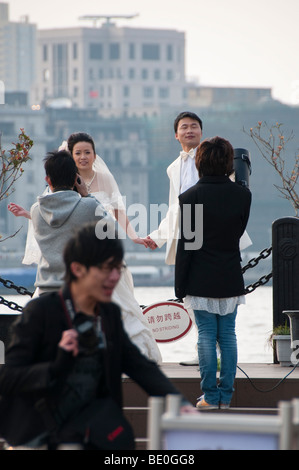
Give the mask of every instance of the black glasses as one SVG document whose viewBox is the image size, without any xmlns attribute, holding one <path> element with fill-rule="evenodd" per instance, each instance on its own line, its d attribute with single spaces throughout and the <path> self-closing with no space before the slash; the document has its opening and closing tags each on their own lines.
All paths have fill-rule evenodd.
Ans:
<svg viewBox="0 0 299 470">
<path fill-rule="evenodd" d="M 97 265 L 95 266 L 99 269 L 104 273 L 107 275 L 109 275 L 113 270 L 117 270 L 119 274 L 120 273 L 123 273 L 126 268 L 126 265 L 123 263 L 111 262 L 109 263 L 105 262 Z"/>
</svg>

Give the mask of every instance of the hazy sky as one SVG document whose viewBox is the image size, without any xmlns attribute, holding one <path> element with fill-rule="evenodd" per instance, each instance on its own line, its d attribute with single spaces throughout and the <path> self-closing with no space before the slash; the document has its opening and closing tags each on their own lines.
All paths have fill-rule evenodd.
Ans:
<svg viewBox="0 0 299 470">
<path fill-rule="evenodd" d="M 119 26 L 177 29 L 186 33 L 186 72 L 188 77 L 196 78 L 201 85 L 271 87 L 275 98 L 291 104 L 299 105 L 299 83 L 298 34 L 299 0 L 144 0 L 110 0 L 105 2 L 98 0 L 5 0 L 10 6 L 10 21 L 18 21 L 22 15 L 29 15 L 30 22 L 36 23 L 39 29 L 58 27 L 81 26 L 92 23 L 78 20 L 81 15 L 124 15 L 139 14 L 137 18 L 126 20 L 115 20 Z"/>
</svg>

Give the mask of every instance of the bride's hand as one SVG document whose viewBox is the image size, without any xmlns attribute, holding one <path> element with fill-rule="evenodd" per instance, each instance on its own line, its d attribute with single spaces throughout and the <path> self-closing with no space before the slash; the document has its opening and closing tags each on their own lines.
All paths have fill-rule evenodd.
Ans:
<svg viewBox="0 0 299 470">
<path fill-rule="evenodd" d="M 136 238 L 134 238 L 133 241 L 134 243 L 143 245 L 147 248 L 148 247 L 148 243 L 147 243 L 146 239 L 145 239 L 138 237 Z"/>
<path fill-rule="evenodd" d="M 24 217 L 29 219 L 31 218 L 30 213 L 30 212 L 26 210 L 22 207 L 21 206 L 14 203 L 10 203 L 9 205 L 8 203 L 8 209 L 11 213 L 17 217 Z"/>
</svg>

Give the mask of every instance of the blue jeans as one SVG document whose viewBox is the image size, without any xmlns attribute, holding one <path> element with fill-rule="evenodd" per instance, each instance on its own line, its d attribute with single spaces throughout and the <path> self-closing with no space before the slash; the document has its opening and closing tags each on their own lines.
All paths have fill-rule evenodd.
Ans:
<svg viewBox="0 0 299 470">
<path fill-rule="evenodd" d="M 236 373 L 237 363 L 237 341 L 235 331 L 235 323 L 237 312 L 237 306 L 234 312 L 223 316 L 202 310 L 194 310 L 195 319 L 198 330 L 198 345 L 199 367 L 201 378 L 201 387 L 207 403 L 213 405 L 224 404 L 229 405 L 235 388 L 233 388 Z M 216 343 L 218 343 L 221 354 L 221 364 L 219 382 L 217 385 L 217 356 Z"/>
</svg>

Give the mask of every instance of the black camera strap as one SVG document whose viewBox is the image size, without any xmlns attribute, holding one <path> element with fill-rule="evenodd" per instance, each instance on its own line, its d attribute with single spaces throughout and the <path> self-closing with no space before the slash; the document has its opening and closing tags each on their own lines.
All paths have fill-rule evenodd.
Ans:
<svg viewBox="0 0 299 470">
<path fill-rule="evenodd" d="M 76 312 L 71 295 L 70 291 L 68 286 L 64 286 L 59 292 L 59 294 L 67 322 L 70 328 L 73 328 L 73 322 L 77 312 Z M 101 342 L 101 346 L 100 349 L 106 349 L 106 341 L 105 334 L 102 327 L 102 320 L 99 314 L 100 309 L 98 305 L 95 313 L 95 317 L 91 318 L 94 320 L 96 330 L 99 338 Z"/>
<path fill-rule="evenodd" d="M 70 293 L 69 289 L 66 285 L 64 288 L 59 291 L 59 294 L 60 298 L 66 318 L 68 324 L 70 328 L 73 328 L 73 321 L 75 317 L 76 313 Z"/>
</svg>

